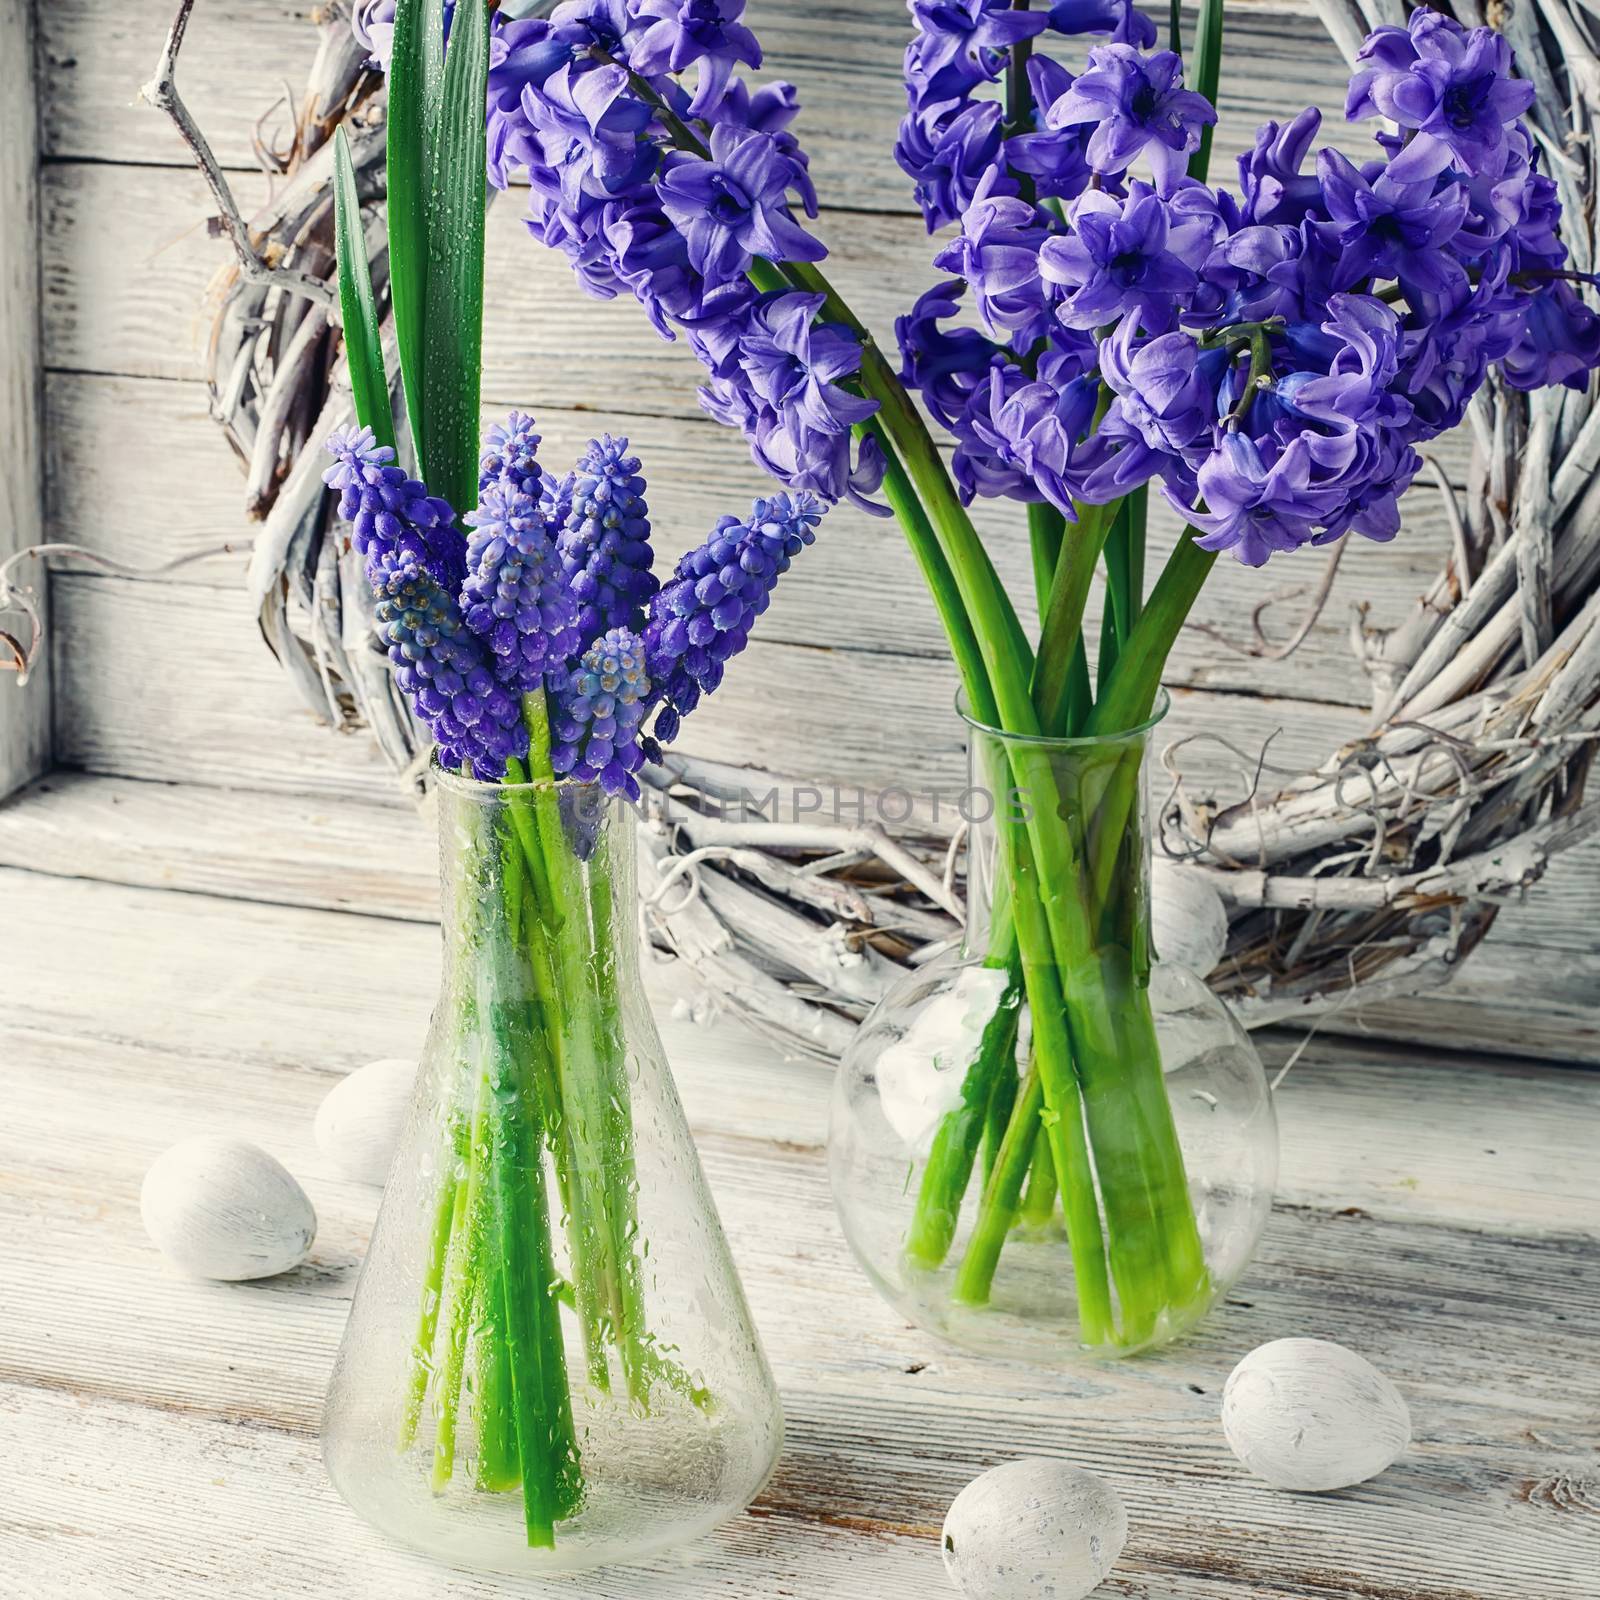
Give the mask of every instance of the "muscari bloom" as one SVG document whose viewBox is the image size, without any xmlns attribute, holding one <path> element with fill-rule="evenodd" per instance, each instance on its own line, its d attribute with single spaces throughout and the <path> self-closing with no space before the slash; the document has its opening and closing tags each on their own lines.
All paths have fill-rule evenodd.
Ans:
<svg viewBox="0 0 1600 1600">
<path fill-rule="evenodd" d="M 673 576 L 653 599 L 645 635 L 647 669 L 655 692 L 663 701 L 652 728 L 655 739 L 665 742 L 675 737 L 681 719 L 721 683 L 725 662 L 744 648 L 755 619 L 767 608 L 775 584 L 804 546 L 811 544 L 825 507 L 811 494 L 780 494 L 753 502 L 748 519 L 721 517 L 705 543 L 680 558 Z"/>
<path fill-rule="evenodd" d="M 449 505 L 396 465 L 393 447 L 378 445 L 371 428 L 352 428 L 331 434 L 325 446 L 336 462 L 324 471 L 323 482 L 340 493 L 339 515 L 351 524 L 354 549 L 366 559 L 369 577 L 380 562 L 390 558 L 416 563 L 437 581 L 446 585 L 460 581 L 464 548 Z"/>
<path fill-rule="evenodd" d="M 479 489 L 480 495 L 496 482 L 504 483 L 522 494 L 538 498 L 543 493 L 543 474 L 536 457 L 541 437 L 535 430 L 534 418 L 530 414 L 513 410 L 504 422 L 492 424 L 486 432 L 480 458 Z"/>
<path fill-rule="evenodd" d="M 600 785 L 605 793 L 637 800 L 641 791 L 634 775 L 646 758 L 641 739 L 642 724 L 650 704 L 650 686 L 643 642 L 635 631 L 621 626 L 609 629 L 589 646 L 568 676 L 552 707 L 552 766 L 557 775 Z"/>
<path fill-rule="evenodd" d="M 466 518 L 473 531 L 467 550 L 467 575 L 461 589 L 462 612 L 467 626 L 485 641 L 500 680 L 518 695 L 542 688 L 548 674 L 559 673 L 579 647 L 579 611 L 537 500 L 508 483 L 496 481 L 485 490 L 478 509 Z"/>
<path fill-rule="evenodd" d="M 608 435 L 590 442 L 565 489 L 554 498 L 567 502 L 558 526 L 557 547 L 570 590 L 579 607 L 578 628 L 580 647 L 586 648 L 600 635 L 619 628 L 638 630 L 644 623 L 644 608 L 659 586 L 651 570 L 650 527 L 640 460 L 629 453 L 629 440 Z"/>
<path fill-rule="evenodd" d="M 376 599 L 375 620 L 380 637 L 384 640 L 398 688 L 407 696 L 438 747 L 441 764 L 453 769 L 466 769 L 485 782 L 503 779 L 507 762 L 527 753 L 527 736 L 517 699 L 496 676 L 481 641 L 467 628 L 455 601 L 419 562 L 392 551 L 382 555 L 369 573 Z"/>
</svg>

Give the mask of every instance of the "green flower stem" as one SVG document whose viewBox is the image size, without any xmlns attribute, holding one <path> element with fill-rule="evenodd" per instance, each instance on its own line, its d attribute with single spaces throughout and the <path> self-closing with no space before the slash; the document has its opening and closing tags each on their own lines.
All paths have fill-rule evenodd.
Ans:
<svg viewBox="0 0 1600 1600">
<path fill-rule="evenodd" d="M 1163 1094 L 1158 1056 L 1141 1062 L 1124 1059 L 1111 995 L 1095 944 L 1094 925 L 1082 863 L 1067 832 L 1054 824 L 1064 812 L 1047 753 L 1023 741 L 1009 755 L 1016 784 L 1031 800 L 1031 815 L 1011 848 L 1013 905 L 1053 1154 L 1063 1191 L 1086 1340 L 1100 1343 L 1111 1324 L 1109 1297 L 1092 1279 L 1108 1265 L 1117 1287 L 1125 1339 L 1142 1339 L 1166 1300 L 1170 1283 L 1155 1198 L 1172 1190 L 1171 1173 L 1182 1174 L 1181 1152 L 1170 1135 L 1164 1148 L 1140 1149 L 1139 1132 L 1160 1138 L 1161 1127 L 1138 1113 L 1148 1088 L 1119 1093 L 1125 1075 L 1153 1077 L 1156 1091 Z M 800 263 L 787 269 L 793 282 L 824 294 L 829 315 L 855 328 L 863 340 L 862 388 L 881 403 L 877 418 L 893 442 L 940 545 L 981 653 L 1001 726 L 1025 739 L 1043 731 L 1028 688 L 1033 662 L 1019 623 L 916 409 L 861 325 L 814 267 Z M 1078 1242 L 1089 1221 L 1088 1206 L 1074 1202 L 1074 1185 L 1092 1198 L 1093 1173 L 1098 1173 L 1106 1220 L 1105 1253 Z M 1096 1154 L 1093 1169 L 1083 1148 L 1086 1111 Z M 1020 1138 L 1024 1168 L 1031 1157 L 1031 1139 Z M 1130 1150 L 1139 1159 L 1131 1166 L 1121 1158 Z M 1030 878 L 1015 870 L 1026 863 L 1033 869 Z"/>
<path fill-rule="evenodd" d="M 552 1068 L 543 1107 L 552 1153 L 562 1184 L 569 1247 L 575 1266 L 574 1302 L 582 1329 L 589 1382 L 602 1394 L 610 1390 L 610 1373 L 607 1350 L 612 1330 L 614 1263 L 605 1244 L 604 1206 L 584 1137 L 585 1121 L 577 1114 L 582 1085 L 593 1078 L 594 1058 L 582 954 L 573 949 L 572 918 L 558 878 L 565 850 L 553 788 L 547 796 L 541 783 L 532 794 L 514 793 L 507 807 L 522 857 L 534 886 L 524 898 L 523 925 L 533 988 L 546 1022 L 544 1034 Z M 515 761 L 508 764 L 508 776 L 513 786 L 525 782 L 523 768 Z M 552 847 L 547 836 L 553 826 L 558 833 Z"/>
<path fill-rule="evenodd" d="M 621 938 L 634 936 L 632 928 L 618 928 L 613 886 L 613 870 L 609 859 L 595 859 L 589 878 L 589 915 L 593 932 L 592 965 L 597 989 L 596 1044 L 605 1082 L 604 1141 L 611 1158 L 607 1171 L 606 1194 L 612 1258 L 616 1264 L 617 1316 L 616 1330 L 629 1396 L 637 1406 L 647 1406 L 653 1372 L 645 1317 L 638 1245 L 637 1177 L 631 1102 L 618 980 L 618 953 Z"/>
<path fill-rule="evenodd" d="M 986 1110 L 982 1144 L 982 1166 L 986 1182 L 994 1167 L 1016 1103 L 1018 1082 L 1016 1071 L 999 1072 L 995 1077 Z"/>
<path fill-rule="evenodd" d="M 1105 595 L 1097 675 L 1098 684 L 1103 691 L 1116 664 L 1117 658 L 1142 608 L 1146 527 L 1148 504 L 1148 486 L 1141 486 L 1120 502 L 1104 551 L 1106 576 Z"/>
<path fill-rule="evenodd" d="M 442 1164 L 446 1175 L 435 1202 L 435 1211 L 423 1281 L 417 1334 L 413 1343 L 411 1380 L 402 1414 L 398 1446 L 403 1453 L 414 1444 L 433 1368 L 433 1353 L 443 1292 L 443 1283 L 454 1220 L 458 1182 L 455 1172 L 460 1134 L 458 1125 L 452 1125 L 447 1137 L 448 1159 Z"/>
<path fill-rule="evenodd" d="M 1047 1226 L 1053 1217 L 1058 1193 L 1058 1182 L 1048 1140 L 1042 1127 L 1035 1134 L 1031 1163 L 1020 1212 L 1020 1221 L 1030 1228 L 1041 1229 Z"/>
<path fill-rule="evenodd" d="M 1088 731 L 1097 735 L 1139 725 L 1150 716 L 1170 651 L 1218 556 L 1196 545 L 1197 531 L 1190 525 L 1184 531 L 1120 653 L 1118 664 L 1089 718 Z M 1139 793 L 1138 764 L 1130 758 L 1119 765 L 1103 797 L 1094 807 L 1095 821 L 1090 850 L 1092 863 L 1091 906 L 1105 906 L 1122 840 Z"/>
<path fill-rule="evenodd" d="M 1073 531 L 1066 538 L 1053 576 L 1041 626 L 1040 647 L 1030 687 L 1040 729 L 1048 733 L 1066 734 L 1076 725 L 1072 712 L 1087 710 L 1087 672 L 1083 657 L 1082 626 L 1087 596 L 1112 522 L 1118 514 L 1117 506 L 1085 506 Z M 1074 664 L 1084 673 L 1081 682 L 1075 683 Z"/>
<path fill-rule="evenodd" d="M 1008 1234 L 1017 1217 L 1022 1188 L 1031 1165 L 1033 1145 L 1044 1107 L 1044 1094 L 1037 1065 L 1030 1069 L 1017 1094 L 1014 1114 L 985 1186 L 974 1230 L 961 1261 L 953 1288 L 953 1297 L 961 1304 L 976 1305 L 987 1304 L 995 1268 Z"/>
<path fill-rule="evenodd" d="M 1041 501 L 1028 504 L 1026 508 L 1036 599 L 1041 622 L 1046 614 L 1054 578 L 1060 559 L 1065 536 L 1066 520 L 1060 511 L 1050 503 Z"/>
<path fill-rule="evenodd" d="M 987 669 L 969 617 L 942 547 L 890 438 L 879 419 L 874 416 L 855 430 L 857 437 L 871 435 L 883 451 L 887 462 L 883 490 L 901 525 L 944 626 L 971 709 L 980 720 L 991 721 L 997 715 Z"/>
<path fill-rule="evenodd" d="M 987 1109 L 1000 1074 L 1014 1074 L 1020 995 L 1014 986 L 1008 989 L 984 1030 L 978 1055 L 963 1079 L 961 1103 L 941 1121 L 918 1190 L 916 1205 L 904 1249 L 909 1262 L 926 1269 L 938 1268 L 948 1254 L 957 1227 L 960 1205 L 969 1184 L 985 1129 Z"/>
<path fill-rule="evenodd" d="M 490 1095 L 488 1075 L 480 1072 L 465 1157 L 467 1181 L 455 1183 L 455 1206 L 452 1221 L 452 1247 L 448 1277 L 443 1298 L 449 1310 L 444 1362 L 439 1376 L 432 1483 L 437 1494 L 453 1475 L 459 1405 L 471 1319 L 482 1265 L 483 1233 L 485 1223 L 484 1162 L 479 1156 L 487 1141 Z"/>
<path fill-rule="evenodd" d="M 478 1450 L 475 1483 L 487 1492 L 513 1492 L 521 1486 L 521 1467 L 514 1422 L 509 1346 L 505 1330 L 503 1276 L 496 1253 L 486 1248 L 476 1286 L 474 1313 L 478 1334 L 475 1345 L 478 1384 L 474 1409 Z M 486 1230 L 493 1227 L 493 1218 L 487 1202 L 483 1224 Z"/>
<path fill-rule="evenodd" d="M 1224 26 L 1223 0 L 1200 0 L 1194 55 L 1194 73 L 1189 85 L 1216 105 L 1218 98 Z M 1214 128 L 1207 124 L 1201 130 L 1199 146 L 1191 156 L 1188 169 L 1189 176 L 1203 183 L 1208 179 Z"/>
</svg>

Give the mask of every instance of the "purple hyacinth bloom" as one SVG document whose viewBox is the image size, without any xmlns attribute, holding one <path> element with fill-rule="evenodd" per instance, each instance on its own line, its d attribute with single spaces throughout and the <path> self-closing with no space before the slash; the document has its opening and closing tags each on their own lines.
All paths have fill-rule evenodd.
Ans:
<svg viewBox="0 0 1600 1600">
<path fill-rule="evenodd" d="M 1392 169 L 1373 162 L 1362 172 L 1339 152 L 1329 149 L 1320 152 L 1318 165 L 1327 213 L 1343 250 L 1338 275 L 1341 288 L 1351 288 L 1365 279 L 1394 280 L 1425 294 L 1450 295 L 1465 288 L 1466 270 L 1450 249 L 1467 214 L 1468 196 L 1459 184 L 1437 189 L 1433 182 L 1407 183 L 1395 180 Z"/>
<path fill-rule="evenodd" d="M 1050 127 L 1046 119 L 1047 109 L 1064 96 L 1074 80 L 1070 72 L 1049 58 L 1036 54 L 1029 58 L 1027 69 L 1032 101 L 1035 111 L 1035 130 L 1014 135 L 1005 144 L 1005 162 L 1011 169 L 1032 179 L 1037 197 L 1073 200 L 1091 185 L 1094 177 L 1087 158 L 1087 148 L 1093 129 L 1085 123 Z"/>
<path fill-rule="evenodd" d="M 930 234 L 958 219 L 994 169 L 1001 152 L 1003 111 L 996 101 L 965 103 L 958 101 L 908 113 L 901 124 L 893 151 L 897 162 L 914 180 L 914 194 Z"/>
<path fill-rule="evenodd" d="M 1322 188 L 1317 174 L 1300 171 L 1322 124 L 1321 112 L 1309 107 L 1284 126 L 1270 120 L 1258 129 L 1253 149 L 1238 159 L 1244 219 L 1253 224 L 1281 224 L 1296 226 L 1318 208 Z"/>
<path fill-rule="evenodd" d="M 1139 340 L 1136 315 L 1129 314 L 1100 346 L 1101 376 L 1116 397 L 1098 429 L 1098 437 L 1117 449 L 1098 464 L 1085 487 L 1085 499 L 1105 501 L 1127 492 L 1178 463 L 1198 462 L 1212 447 L 1215 428 L 1225 409 L 1218 396 L 1230 359 L 1225 349 L 1203 351 L 1191 334 L 1175 331 Z"/>
<path fill-rule="evenodd" d="M 339 515 L 351 524 L 354 549 L 366 559 L 369 578 L 379 563 L 392 557 L 417 563 L 437 581 L 448 586 L 458 582 L 464 569 L 464 541 L 455 526 L 452 508 L 441 498 L 429 494 L 425 484 L 410 478 L 396 463 L 393 447 L 378 445 L 370 427 L 337 431 L 328 438 L 326 448 L 336 461 L 323 474 L 323 482 L 340 493 Z"/>
<path fill-rule="evenodd" d="M 553 702 L 551 763 L 556 774 L 587 783 L 598 783 L 605 793 L 638 801 L 641 791 L 634 775 L 642 765 L 641 726 L 650 702 L 651 686 L 646 667 L 645 646 L 638 634 L 627 627 L 612 627 L 587 648 Z"/>
<path fill-rule="evenodd" d="M 1346 492 L 1339 487 L 1319 488 L 1313 484 L 1313 461 L 1309 444 L 1303 436 L 1295 439 L 1273 460 L 1265 460 L 1256 441 L 1244 432 L 1227 432 L 1218 447 L 1197 470 L 1198 488 L 1207 508 L 1204 513 L 1179 505 L 1192 524 L 1204 531 L 1195 544 L 1206 550 L 1231 550 L 1239 561 L 1250 566 L 1262 566 L 1272 554 L 1296 549 L 1311 541 L 1315 529 L 1342 504 Z"/>
<path fill-rule="evenodd" d="M 1010 0 L 907 0 L 918 33 L 906 56 L 906 75 L 913 109 L 961 96 L 976 85 L 995 78 L 1010 47 L 1043 31 L 1049 23 L 1043 14 L 1011 9 Z"/>
<path fill-rule="evenodd" d="M 1154 45 L 1159 34 L 1154 20 L 1135 6 L 1131 0 L 1054 0 L 1047 13 L 1050 30 L 1064 35 L 1109 34 L 1113 41 L 1145 49 Z"/>
<path fill-rule="evenodd" d="M 697 88 L 685 114 L 693 119 L 705 116 L 720 103 L 737 62 L 757 69 L 763 60 L 759 43 L 750 29 L 741 22 L 745 0 L 639 0 L 634 9 L 637 31 L 630 40 L 628 64 L 645 77 L 680 73 L 698 62 Z"/>
<path fill-rule="evenodd" d="M 1182 88 L 1180 57 L 1168 50 L 1145 55 L 1128 45 L 1108 44 L 1090 51 L 1087 69 L 1046 112 L 1046 127 L 1057 128 L 1087 123 L 1096 125 L 1086 151 L 1090 166 L 1099 174 L 1123 174 L 1142 153 L 1147 157 L 1159 188 L 1170 186 L 1183 174 L 1188 153 L 1198 147 L 1203 126 L 1216 122 L 1216 111 L 1203 95 Z"/>
<path fill-rule="evenodd" d="M 1453 163 L 1472 175 L 1496 166 L 1505 148 L 1507 126 L 1529 109 L 1535 97 L 1534 83 L 1512 77 L 1514 61 L 1511 45 L 1501 34 L 1485 26 L 1468 30 L 1437 12 L 1421 7 L 1413 13 L 1407 28 L 1385 27 L 1375 30 L 1363 45 L 1349 89 L 1347 116 L 1353 121 L 1383 115 L 1412 134 L 1391 165 L 1397 182 L 1431 180 Z"/>
<path fill-rule="evenodd" d="M 1018 366 L 997 364 L 990 371 L 986 406 L 973 408 L 970 425 L 978 441 L 989 448 L 999 465 L 1016 473 L 1020 486 L 1007 491 L 1017 498 L 1048 501 L 1070 518 L 1075 518 L 1074 500 L 1079 497 L 1087 473 L 1083 453 L 1097 406 L 1100 382 L 1094 373 L 1071 374 L 1070 362 L 1058 374 L 1049 374 L 1042 364 L 1040 378 L 1030 380 Z"/>
<path fill-rule="evenodd" d="M 815 215 L 815 197 L 803 169 L 784 151 L 774 135 L 749 132 L 719 124 L 712 129 L 710 160 L 679 151 L 667 157 L 656 185 L 664 212 L 684 236 L 692 265 L 712 283 L 727 282 L 743 275 L 757 256 L 772 261 L 818 261 L 827 255 L 826 248 L 803 229 L 790 214 L 788 196 L 791 187 L 801 191 L 808 215 Z"/>
<path fill-rule="evenodd" d="M 841 325 L 816 322 L 825 297 L 795 292 L 766 296 L 753 310 L 739 343 L 739 361 L 755 392 L 773 409 L 786 429 L 804 429 L 825 434 L 843 433 L 877 411 L 877 402 L 845 391 L 839 384 L 859 371 L 863 352 L 859 338 Z"/>
<path fill-rule="evenodd" d="M 649 676 L 664 702 L 654 724 L 654 736 L 664 743 L 674 738 L 681 720 L 721 683 L 725 662 L 744 648 L 755 620 L 767 607 L 775 584 L 804 546 L 811 544 L 825 507 L 811 494 L 781 494 L 755 501 L 745 522 L 730 516 L 721 517 L 706 542 L 679 559 L 674 576 L 652 600 L 645 639 Z"/>
<path fill-rule="evenodd" d="M 629 440 L 606 435 L 589 443 L 572 476 L 566 515 L 551 527 L 559 528 L 556 547 L 571 591 L 579 606 L 579 648 L 585 648 L 603 632 L 620 627 L 636 629 L 643 627 L 645 606 L 659 586 L 651 570 L 653 558 L 644 480 L 639 459 L 629 453 Z"/>
<path fill-rule="evenodd" d="M 1572 284 L 1558 279 L 1527 298 L 1522 305 L 1522 336 L 1501 362 L 1507 384 L 1519 389 L 1530 390 L 1559 384 L 1582 391 L 1587 386 L 1590 374 L 1600 363 L 1600 317 L 1584 302 Z"/>
<path fill-rule="evenodd" d="M 461 588 L 462 609 L 467 626 L 484 640 L 494 660 L 497 675 L 510 690 L 524 694 L 542 688 L 547 673 L 560 670 L 579 647 L 578 608 L 536 500 L 504 482 L 490 484 L 477 510 L 466 519 L 474 531 L 467 549 L 468 574 Z"/>
<path fill-rule="evenodd" d="M 543 490 L 543 474 L 536 457 L 540 441 L 532 414 L 512 410 L 503 423 L 492 424 L 486 431 L 480 459 L 479 488 L 480 496 L 492 483 L 501 482 L 526 495 L 539 498 Z"/>
<path fill-rule="evenodd" d="M 1302 365 L 1278 378 L 1272 390 L 1277 402 L 1330 430 L 1344 432 L 1400 427 L 1411 420 L 1412 406 L 1395 388 L 1404 336 L 1399 316 L 1392 308 L 1370 295 L 1340 294 L 1329 299 L 1326 318 L 1319 326 L 1292 326 L 1284 331 L 1283 346 Z M 1252 427 L 1257 427 L 1259 416 L 1252 416 Z"/>
<path fill-rule="evenodd" d="M 443 766 L 465 770 L 481 780 L 493 782 L 504 778 L 507 761 L 527 754 L 528 741 L 517 698 L 497 678 L 481 641 L 467 627 L 454 600 L 419 563 L 391 550 L 380 557 L 370 574 L 376 598 L 376 630 L 385 642 L 395 681 L 435 740 Z"/>
<path fill-rule="evenodd" d="M 1198 268 L 1212 252 L 1216 219 L 1201 217 L 1174 224 L 1167 204 L 1144 185 L 1135 182 L 1127 199 L 1119 199 L 1101 190 L 1082 195 L 1072 213 L 1073 233 L 1047 239 L 1040 250 L 1038 272 L 1047 281 L 1061 286 L 1064 295 L 1056 316 L 1068 328 L 1093 329 L 1136 311 L 1147 333 L 1165 333 L 1177 324 L 1180 298 L 1192 292 L 1198 282 Z"/>
<path fill-rule="evenodd" d="M 392 53 L 394 24 L 398 0 L 358 0 L 351 11 L 351 23 L 353 36 L 367 53 L 370 64 L 381 71 L 387 73 Z"/>
<path fill-rule="evenodd" d="M 935 267 L 964 279 L 972 290 L 979 314 L 991 332 L 1005 333 L 1015 349 L 1026 350 L 1047 333 L 1053 321 L 1054 296 L 1040 278 L 1040 250 L 1060 226 L 1048 212 L 1013 195 L 993 192 L 987 183 L 962 218 L 962 231 L 935 258 Z"/>
<path fill-rule="evenodd" d="M 902 380 L 920 392 L 931 413 L 947 430 L 958 432 L 961 416 L 975 392 L 988 384 L 988 369 L 997 358 L 1003 359 L 1002 347 L 975 330 L 964 328 L 943 329 L 940 324 L 956 316 L 965 285 L 956 279 L 935 285 L 919 297 L 910 313 L 897 319 L 896 332 L 902 355 Z"/>
</svg>

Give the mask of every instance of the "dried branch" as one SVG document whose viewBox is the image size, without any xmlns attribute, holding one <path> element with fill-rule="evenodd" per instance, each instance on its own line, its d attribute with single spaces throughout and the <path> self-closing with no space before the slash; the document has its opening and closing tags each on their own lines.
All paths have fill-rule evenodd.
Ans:
<svg viewBox="0 0 1600 1600">
<path fill-rule="evenodd" d="M 182 0 L 167 38 L 153 78 L 141 91 L 142 97 L 172 120 L 212 193 L 243 277 L 253 284 L 286 291 L 328 308 L 334 304 L 334 295 L 329 285 L 321 279 L 267 262 L 257 252 L 225 176 L 209 144 L 178 93 L 176 71 L 194 0 Z"/>
</svg>

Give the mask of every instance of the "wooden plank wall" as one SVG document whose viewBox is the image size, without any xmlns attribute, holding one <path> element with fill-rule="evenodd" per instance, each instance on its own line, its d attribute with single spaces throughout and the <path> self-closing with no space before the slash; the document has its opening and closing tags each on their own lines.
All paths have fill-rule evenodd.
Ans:
<svg viewBox="0 0 1600 1600">
<path fill-rule="evenodd" d="M 0 0 L 0 229 L 0 463 L 0 560 L 40 540 L 43 525 L 40 265 L 38 104 L 31 65 L 34 51 L 34 11 L 32 0 Z M 0 801 L 51 765 L 49 658 L 44 658 L 24 692 L 10 674 L 0 670 Z M 9 615 L 0 624 L 14 631 L 18 618 Z"/>
<path fill-rule="evenodd" d="M 170 126 L 135 99 L 169 23 L 173 0 L 130 0 L 116 8 L 59 0 L 40 15 L 47 525 L 127 560 L 158 561 L 187 549 L 245 535 L 240 476 L 208 414 L 202 372 L 205 290 L 225 251 L 206 231 L 207 198 Z M 55 739 L 61 763 L 116 778 L 264 789 L 275 794 L 402 804 L 389 773 L 359 739 L 330 737 L 302 707 L 259 643 L 241 593 L 242 558 L 220 558 L 153 585 L 73 572 L 56 577 Z M 948 708 L 953 685 L 936 622 L 894 526 L 841 509 L 786 582 L 740 669 L 694 723 L 694 749 L 819 778 L 877 785 L 959 781 L 961 738 Z M 632 304 L 592 302 L 576 292 L 561 261 L 525 238 L 515 193 L 491 211 L 486 393 L 494 406 L 536 409 L 557 464 L 600 428 L 628 432 L 645 458 L 660 550 L 668 558 L 699 538 L 716 515 L 764 489 L 739 440 L 698 413 L 692 356 L 654 338 Z M 748 15 L 768 46 L 768 70 L 797 81 L 835 281 L 882 338 L 931 273 L 931 249 L 891 155 L 906 18 L 901 0 L 750 0 Z M 1216 732 L 1251 749 L 1274 733 L 1273 758 L 1291 767 L 1313 762 L 1362 727 L 1367 688 L 1349 643 L 1358 601 L 1371 628 L 1394 622 L 1437 571 L 1448 541 L 1436 497 L 1419 488 L 1400 540 L 1350 552 L 1322 618 L 1294 657 L 1269 667 L 1197 630 L 1174 659 L 1178 733 Z M 182 90 L 248 202 L 265 191 L 250 152 L 257 120 L 283 84 L 298 86 L 315 45 L 306 1 L 211 0 L 197 8 L 181 67 Z M 1600 967 L 1584 907 L 1600 878 L 1600 850 L 1567 864 L 1562 882 L 1502 917 L 1484 1003 L 1512 994 L 1557 1022 L 1554 1053 L 1600 1053 Z M 1312 102 L 1331 112 L 1331 137 L 1353 151 L 1365 136 L 1337 122 L 1345 69 L 1315 20 L 1297 5 L 1232 5 L 1219 158 L 1228 163 L 1261 119 Z M 1252 608 L 1275 593 L 1267 627 L 1287 633 L 1321 562 L 1312 556 L 1256 575 L 1230 565 L 1208 589 L 1199 620 L 1228 639 L 1244 642 Z M 1459 1024 L 1458 1005 L 1410 1004 L 1339 1022 L 1425 1038 Z M 1028 557 L 1014 507 L 982 510 L 1000 568 L 1023 590 Z M 1235 786 L 1234 761 L 1213 745 L 1191 747 L 1186 763 Z M 1460 443 L 1442 441 L 1444 469 L 1461 481 Z M 1175 518 L 1160 518 L 1155 543 L 1175 537 Z"/>
</svg>

